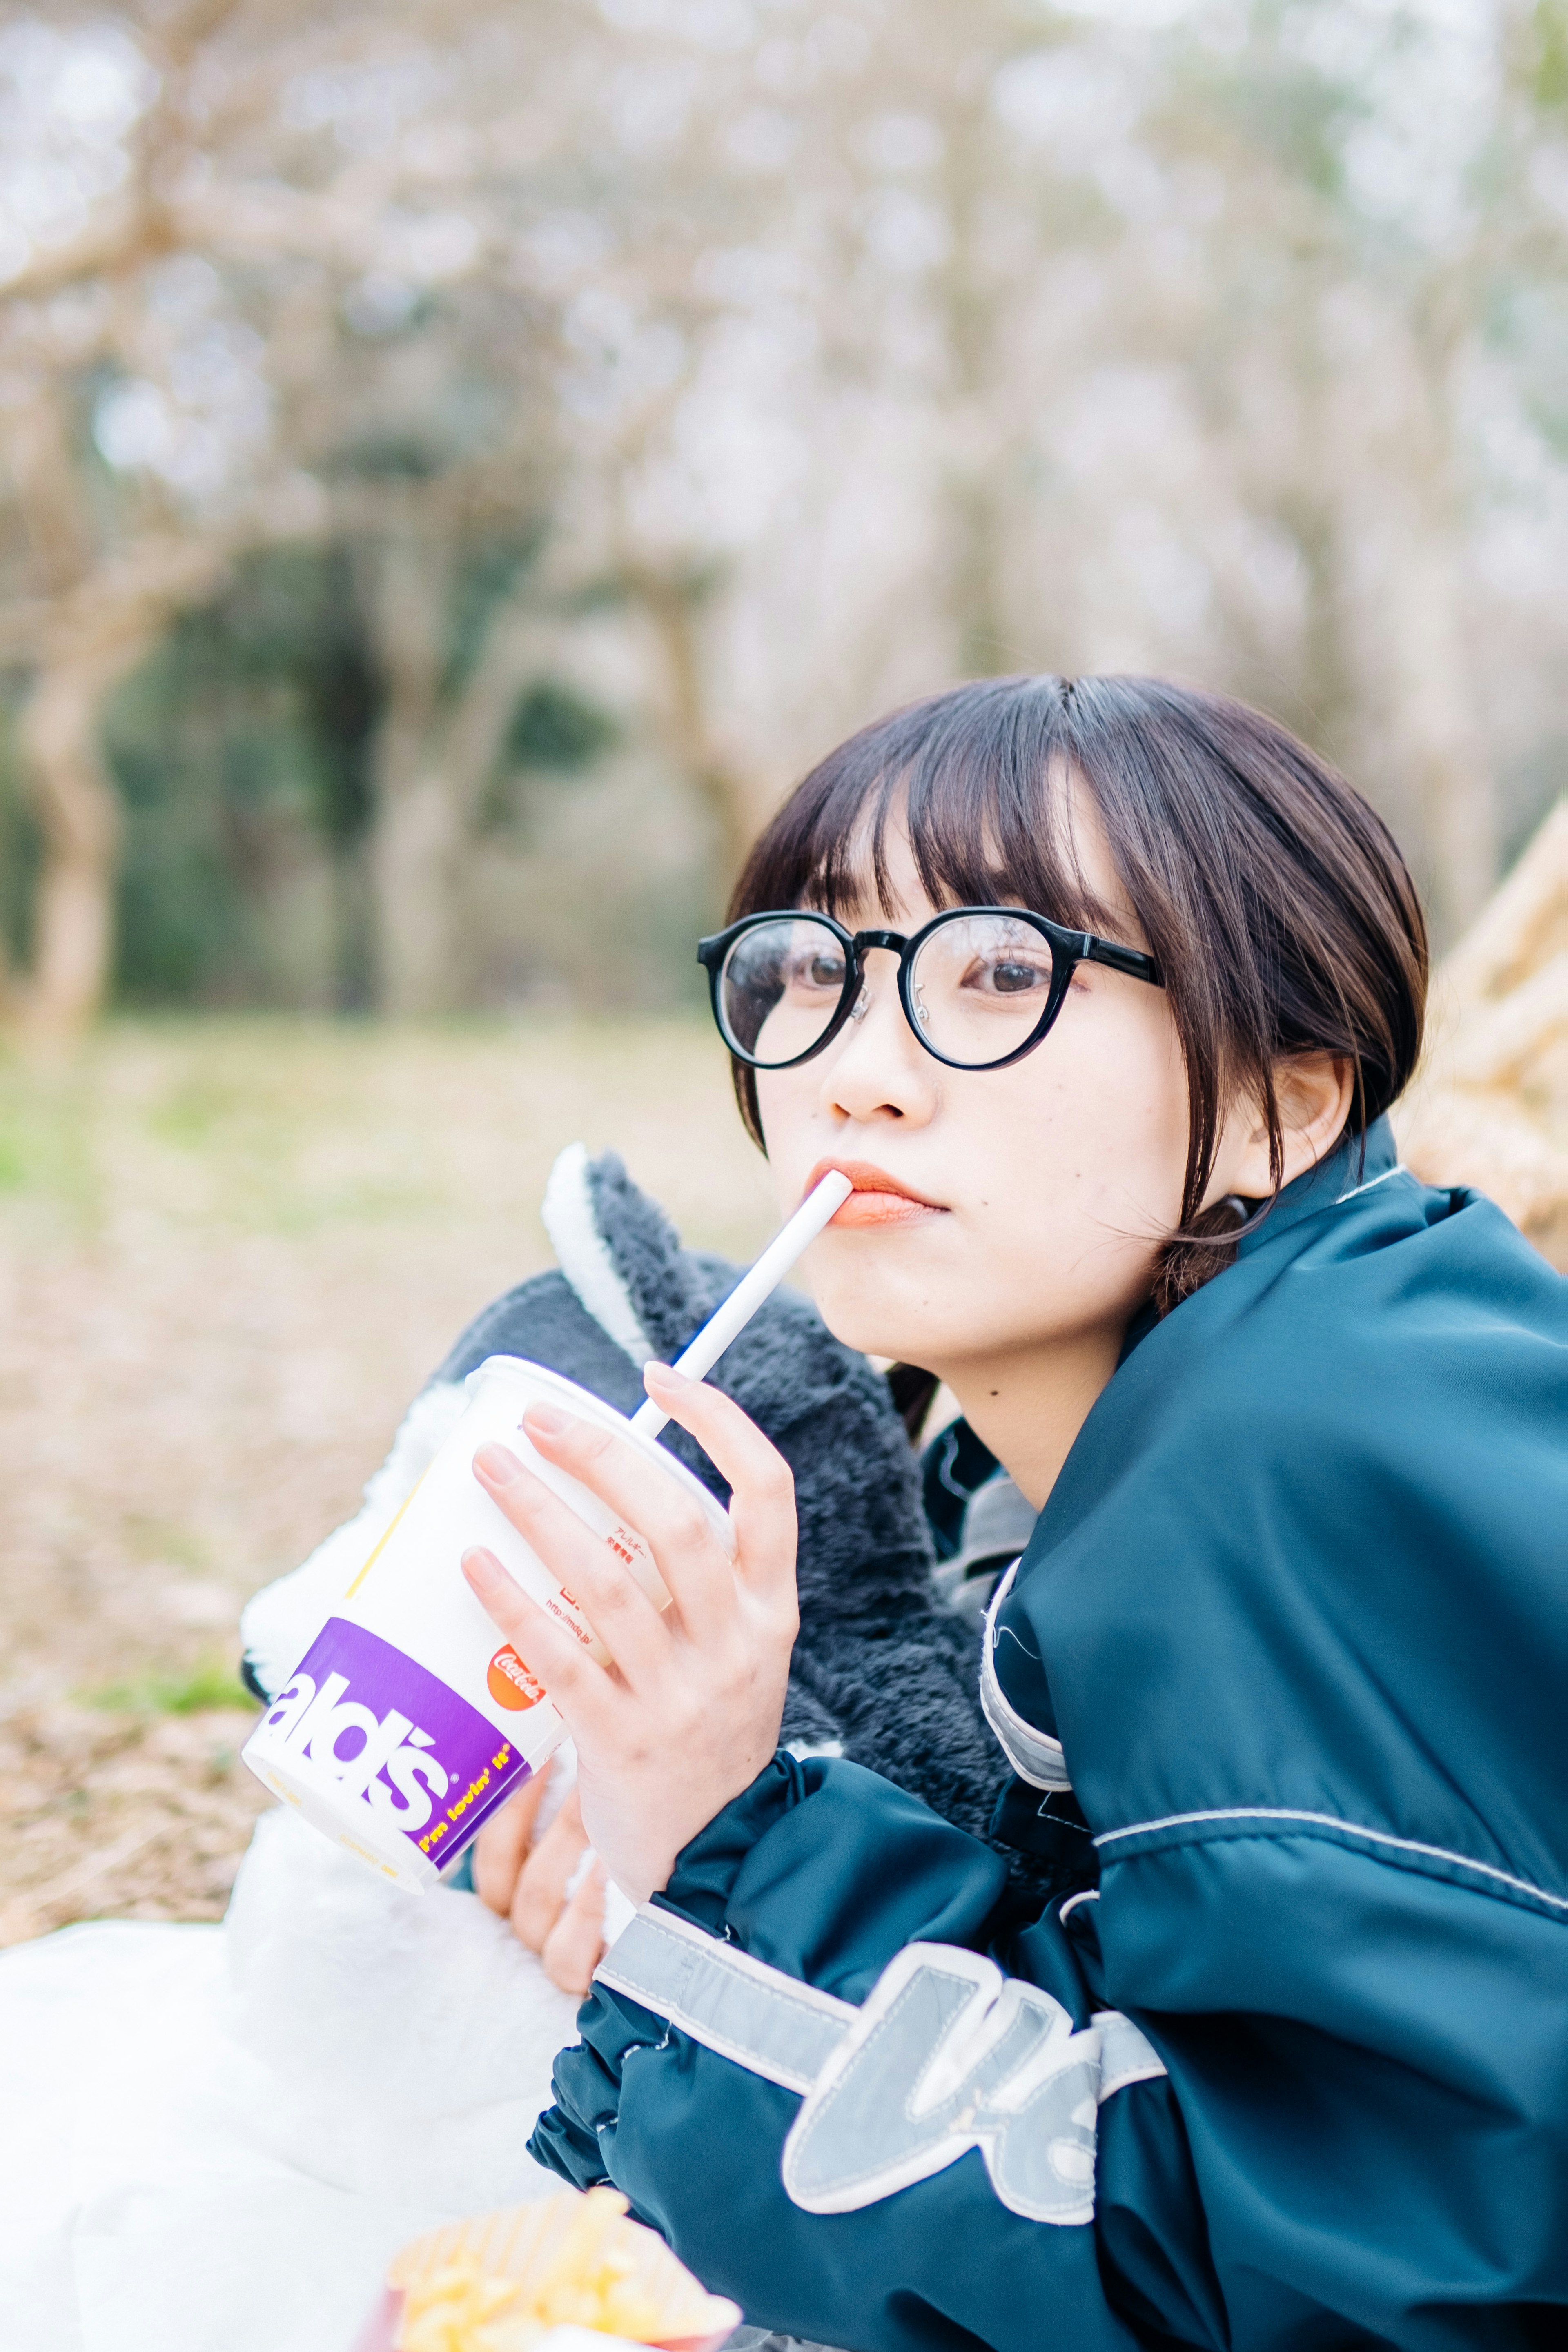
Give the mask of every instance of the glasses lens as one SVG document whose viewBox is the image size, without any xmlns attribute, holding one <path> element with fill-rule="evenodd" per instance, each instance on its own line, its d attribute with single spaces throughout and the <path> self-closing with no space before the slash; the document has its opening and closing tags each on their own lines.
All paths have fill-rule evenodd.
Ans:
<svg viewBox="0 0 1568 2352">
<path fill-rule="evenodd" d="M 997 914 L 961 914 L 935 929 L 919 950 L 910 969 L 910 997 L 922 1037 L 943 1058 L 964 1066 L 982 1067 L 1003 1060 L 1024 1045 L 1045 1014 L 1052 988 L 1053 962 L 1049 940 L 1027 922 Z"/>
<path fill-rule="evenodd" d="M 789 917 L 758 925 L 737 940 L 724 960 L 719 988 L 720 1018 L 727 1039 L 744 1057 L 762 1067 L 778 1067 L 796 1060 L 821 1041 L 837 1011 L 845 987 L 847 965 L 844 945 L 828 926 L 811 918 Z"/>
</svg>

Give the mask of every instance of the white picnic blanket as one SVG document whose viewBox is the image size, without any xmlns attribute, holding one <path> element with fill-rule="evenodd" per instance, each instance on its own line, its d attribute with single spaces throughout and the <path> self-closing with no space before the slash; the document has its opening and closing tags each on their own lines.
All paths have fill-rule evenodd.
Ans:
<svg viewBox="0 0 1568 2352">
<path fill-rule="evenodd" d="M 575 2039 L 575 2005 L 474 1895 L 443 1889 L 420 1898 L 391 1887 L 281 1809 L 261 1818 L 222 1927 L 119 1923 L 74 1927 L 0 1955 L 0 2346 L 6 2352 L 349 2352 L 395 2249 L 436 2221 L 552 2192 L 558 2185 L 524 2151 L 558 2049 Z"/>
</svg>

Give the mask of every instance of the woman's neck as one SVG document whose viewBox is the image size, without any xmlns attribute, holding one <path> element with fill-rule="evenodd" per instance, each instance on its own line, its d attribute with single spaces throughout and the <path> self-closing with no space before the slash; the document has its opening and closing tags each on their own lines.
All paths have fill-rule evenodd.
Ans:
<svg viewBox="0 0 1568 2352">
<path fill-rule="evenodd" d="M 960 1403 L 965 1421 L 1002 1464 L 1035 1509 L 1042 1508 L 1091 1407 L 1115 1371 L 1123 1336 L 1119 1331 L 1099 1331 L 1056 1342 L 1048 1349 L 1034 1349 L 971 1360 L 942 1370 L 942 1377 Z"/>
</svg>

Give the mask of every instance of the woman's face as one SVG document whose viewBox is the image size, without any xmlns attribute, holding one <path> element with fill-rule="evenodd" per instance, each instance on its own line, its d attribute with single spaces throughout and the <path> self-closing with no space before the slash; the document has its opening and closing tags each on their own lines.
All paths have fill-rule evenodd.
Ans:
<svg viewBox="0 0 1568 2352">
<path fill-rule="evenodd" d="M 759 1109 L 783 1211 L 790 1212 L 826 1167 L 843 1167 L 858 1187 L 808 1258 L 813 1293 L 828 1327 L 847 1345 L 938 1372 L 966 1403 L 1019 1358 L 1086 1349 L 1108 1377 L 1128 1322 L 1150 1293 L 1154 1249 L 1178 1220 L 1189 1128 L 1184 1066 L 1163 991 L 1097 965 L 1079 965 L 1052 1031 L 1034 1052 L 1009 1067 L 972 1073 L 942 1066 L 915 1041 L 899 1003 L 894 956 L 876 950 L 867 961 L 870 1004 L 816 1059 L 791 1070 L 757 1073 Z M 847 928 L 915 931 L 937 911 L 921 888 L 906 838 L 889 840 L 891 898 L 842 909 Z M 1144 945 L 1123 899 L 1098 820 L 1080 800 L 1074 819 L 1083 877 L 1117 919 L 1111 936 L 1128 946 Z"/>
</svg>

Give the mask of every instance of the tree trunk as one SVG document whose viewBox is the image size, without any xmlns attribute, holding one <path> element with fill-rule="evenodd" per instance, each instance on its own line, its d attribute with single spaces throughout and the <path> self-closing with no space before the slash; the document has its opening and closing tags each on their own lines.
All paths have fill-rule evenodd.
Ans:
<svg viewBox="0 0 1568 2352">
<path fill-rule="evenodd" d="M 1456 536 L 1436 495 L 1437 486 L 1422 480 L 1426 509 L 1408 535 L 1394 585 L 1394 610 L 1389 622 L 1393 650 L 1391 684 L 1395 728 L 1422 816 L 1439 944 L 1450 944 L 1466 931 L 1491 897 L 1499 869 L 1497 800 L 1491 756 L 1476 711 L 1467 640 L 1464 586 Z"/>
<path fill-rule="evenodd" d="M 963 677 L 993 677 L 1020 667 L 1004 606 L 1008 488 L 1016 427 L 1000 384 L 1000 323 L 994 266 L 987 249 L 984 208 L 995 137 L 986 98 L 989 73 L 949 105 L 942 184 L 952 246 L 935 283 L 948 368 L 944 424 L 949 605 L 958 674 Z"/>
<path fill-rule="evenodd" d="M 417 1018 L 449 1011 L 461 1000 L 453 903 L 460 844 L 443 780 L 421 756 L 426 746 L 417 741 L 388 748 L 377 814 L 374 862 L 377 905 L 381 1009 L 394 1017 Z"/>
<path fill-rule="evenodd" d="M 118 803 L 100 748 L 98 720 L 106 682 L 96 665 L 76 666 L 68 660 L 44 667 L 25 706 L 21 728 L 33 803 L 43 838 L 43 862 L 36 892 L 31 974 L 23 1003 L 27 1025 L 45 1034 L 62 1034 L 80 1029 L 98 1011 L 107 992 L 112 959 L 114 888 L 121 827 Z"/>
<path fill-rule="evenodd" d="M 100 1009 L 111 977 L 121 819 L 118 796 L 102 753 L 99 723 L 107 694 L 137 665 L 179 605 L 211 589 L 224 568 L 220 546 L 153 533 L 123 544 L 110 557 L 95 558 L 88 504 L 74 468 L 68 400 L 58 383 L 16 414 L 6 454 L 25 525 L 47 593 L 25 645 L 35 673 L 19 729 L 28 791 L 42 838 L 43 859 L 35 896 L 31 967 L 7 988 L 8 1002 L 26 1026 L 56 1037 L 80 1030 Z"/>
<path fill-rule="evenodd" d="M 1297 727 L 1310 743 L 1338 767 L 1347 764 L 1357 711 L 1357 681 L 1350 653 L 1343 578 L 1342 524 L 1330 499 L 1321 488 L 1316 456 L 1309 480 L 1292 487 L 1276 504 L 1277 518 L 1292 540 L 1302 566 L 1306 591 L 1300 666 L 1296 683 Z M 1232 625 L 1252 636 L 1251 653 L 1266 677 L 1272 667 L 1254 634 L 1249 614 Z M 1321 451 L 1323 437 L 1317 434 L 1310 446 Z"/>
<path fill-rule="evenodd" d="M 1465 558 L 1465 491 L 1458 468 L 1453 384 L 1454 350 L 1431 319 L 1388 310 L 1364 356 L 1377 356 L 1382 401 L 1365 448 L 1356 528 L 1377 566 L 1366 583 L 1375 599 L 1367 611 L 1393 753 L 1417 810 L 1420 845 L 1430 879 L 1436 944 L 1445 949 L 1467 929 L 1492 895 L 1499 866 L 1497 793 L 1492 754 L 1480 720 L 1471 665 L 1470 622 Z"/>
<path fill-rule="evenodd" d="M 331 870 L 334 950 L 331 980 L 331 1003 L 342 1013 L 365 1013 L 373 1009 L 375 999 L 375 958 L 376 916 L 369 844 L 360 835 L 332 842 Z"/>
<path fill-rule="evenodd" d="M 99 1011 L 108 988 L 113 948 L 113 898 L 120 835 L 118 803 L 99 743 L 98 719 L 102 695 L 120 669 L 114 633 L 83 596 L 93 569 L 86 509 L 73 469 L 65 401 L 56 393 L 22 406 L 14 418 L 7 451 L 25 526 L 53 609 L 28 651 L 37 656 L 33 683 L 21 714 L 19 733 L 27 792 L 41 836 L 43 861 L 34 894 L 31 968 L 6 991 L 11 1007 L 26 1027 L 54 1036 L 78 1031 Z"/>
<path fill-rule="evenodd" d="M 373 608 L 387 698 L 375 758 L 375 805 L 372 853 L 377 915 L 381 1005 L 390 1013 L 416 1017 L 451 1010 L 467 1001 L 469 979 L 461 925 L 462 879 L 480 809 L 520 695 L 541 661 L 540 622 L 516 597 L 501 600 L 489 616 L 482 645 L 460 688 L 452 692 L 446 676 L 446 634 L 457 551 L 447 541 L 419 530 L 411 492 L 401 515 L 374 553 Z"/>
<path fill-rule="evenodd" d="M 370 556 L 376 656 L 384 673 L 386 700 L 374 750 L 374 810 L 370 856 L 376 900 L 378 995 L 381 1009 L 396 1017 L 421 1017 L 449 1010 L 459 999 L 454 899 L 462 831 L 439 767 L 437 738 L 452 555 L 449 548 L 418 528 L 411 491 Z"/>
<path fill-rule="evenodd" d="M 647 616 L 664 671 L 666 730 L 669 747 L 710 814 L 714 834 L 714 860 L 721 896 L 727 898 L 749 850 L 758 814 L 749 780 L 726 758 L 713 738 L 707 709 L 698 628 L 699 595 L 690 585 L 654 569 L 628 562 L 621 575 Z"/>
</svg>

